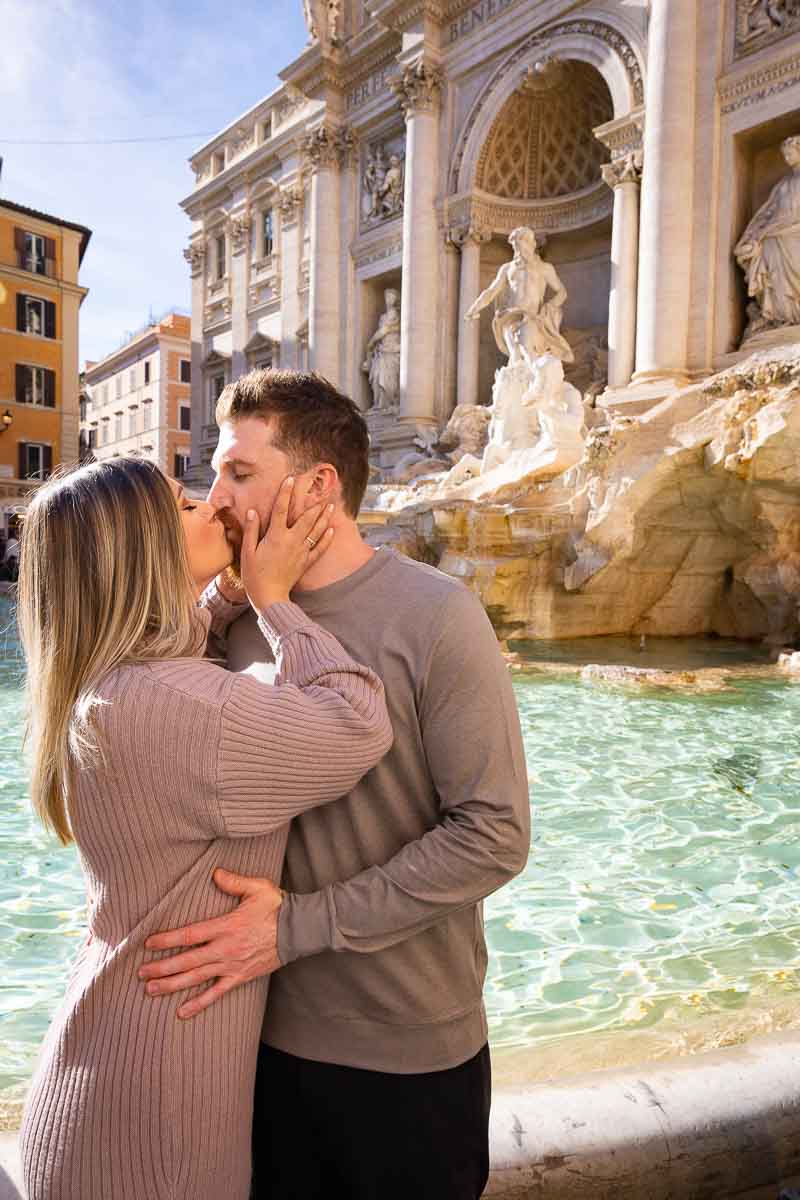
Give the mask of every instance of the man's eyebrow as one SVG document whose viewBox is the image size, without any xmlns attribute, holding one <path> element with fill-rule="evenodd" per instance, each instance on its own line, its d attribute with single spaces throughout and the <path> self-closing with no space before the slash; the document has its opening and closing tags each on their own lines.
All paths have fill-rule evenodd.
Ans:
<svg viewBox="0 0 800 1200">
<path fill-rule="evenodd" d="M 255 461 L 242 458 L 237 456 L 233 457 L 222 455 L 219 460 L 220 464 L 236 465 L 254 467 L 257 465 Z"/>
</svg>

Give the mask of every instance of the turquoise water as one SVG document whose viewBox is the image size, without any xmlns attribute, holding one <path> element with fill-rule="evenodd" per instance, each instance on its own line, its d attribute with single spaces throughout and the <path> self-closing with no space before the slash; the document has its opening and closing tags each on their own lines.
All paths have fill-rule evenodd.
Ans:
<svg viewBox="0 0 800 1200">
<path fill-rule="evenodd" d="M 485 905 L 490 961 L 486 993 L 493 1046 L 499 1055 L 541 1056 L 548 1046 L 567 1047 L 581 1066 L 593 1064 L 593 1046 L 612 1036 L 612 1060 L 630 1033 L 688 1031 L 715 1017 L 747 1027 L 750 1014 L 799 997 L 794 964 L 800 960 L 800 919 L 797 908 L 800 861 L 800 688 L 770 674 L 735 680 L 721 692 L 642 691 L 581 682 L 577 674 L 522 673 L 515 680 L 528 757 L 533 811 L 533 842 L 526 871 Z M 0 599 L 0 675 L 0 823 L 4 850 L 0 864 L 0 1119 L 21 1094 L 83 930 L 86 896 L 73 849 L 60 849 L 40 831 L 29 812 L 21 751 L 21 664 L 7 599 Z M 702 643 L 669 643 L 670 665 L 728 662 L 748 651 Z M 568 647 L 549 646 L 544 657 L 620 661 L 620 648 L 594 642 Z M 658 665 L 658 646 L 649 646 L 647 665 Z"/>
</svg>

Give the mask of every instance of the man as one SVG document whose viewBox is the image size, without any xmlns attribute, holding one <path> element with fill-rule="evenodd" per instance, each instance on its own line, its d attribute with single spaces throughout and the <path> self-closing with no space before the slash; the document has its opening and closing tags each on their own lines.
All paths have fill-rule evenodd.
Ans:
<svg viewBox="0 0 800 1200">
<path fill-rule="evenodd" d="M 151 938 L 150 949 L 196 947 L 142 969 L 153 995 L 216 980 L 179 1010 L 192 1016 L 235 985 L 274 971 L 264 1023 L 254 1123 L 255 1197 L 273 1200 L 345 1197 L 349 1200 L 471 1200 L 480 1196 L 488 1175 L 489 1058 L 482 994 L 486 960 L 480 901 L 523 869 L 530 838 L 527 778 L 518 719 L 510 681 L 492 629 L 478 601 L 459 583 L 428 566 L 364 544 L 355 525 L 369 472 L 367 426 L 354 404 L 318 375 L 260 370 L 226 387 L 218 403 L 219 440 L 211 498 L 235 540 L 251 507 L 265 527 L 281 480 L 291 472 L 305 504 L 326 500 L 335 504 L 333 545 L 302 579 L 294 599 L 384 680 L 394 732 L 394 748 L 351 794 L 296 820 L 291 829 L 282 893 L 268 882 L 216 873 L 217 884 L 242 903 L 226 917 Z M 230 669 L 258 671 L 269 653 L 249 610 L 231 628 L 226 645 Z"/>
</svg>

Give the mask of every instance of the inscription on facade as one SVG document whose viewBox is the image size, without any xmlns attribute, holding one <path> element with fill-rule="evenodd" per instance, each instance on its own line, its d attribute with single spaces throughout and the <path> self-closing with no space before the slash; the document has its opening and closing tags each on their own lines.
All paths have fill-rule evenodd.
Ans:
<svg viewBox="0 0 800 1200">
<path fill-rule="evenodd" d="M 393 73 L 392 68 L 388 65 L 374 73 L 356 86 L 347 94 L 346 104 L 347 112 L 359 107 L 373 97 L 388 90 L 390 77 Z"/>
<path fill-rule="evenodd" d="M 480 0 L 479 4 L 474 2 L 456 21 L 451 22 L 449 29 L 449 43 L 454 43 L 464 36 L 468 35 L 513 5 L 517 0 Z"/>
</svg>

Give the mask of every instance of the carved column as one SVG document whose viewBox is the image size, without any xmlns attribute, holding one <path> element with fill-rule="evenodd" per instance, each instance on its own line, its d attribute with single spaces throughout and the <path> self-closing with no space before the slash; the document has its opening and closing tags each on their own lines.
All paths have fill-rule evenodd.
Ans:
<svg viewBox="0 0 800 1200">
<path fill-rule="evenodd" d="M 191 280 L 191 441 L 190 469 L 186 480 L 197 486 L 206 485 L 208 481 L 202 465 L 201 447 L 203 426 L 206 422 L 205 405 L 205 382 L 202 364 L 204 343 L 206 242 L 203 236 L 193 239 L 183 253 L 190 268 Z"/>
<path fill-rule="evenodd" d="M 280 286 L 281 292 L 281 340 L 280 361 L 282 367 L 296 368 L 298 364 L 297 332 L 301 319 L 299 290 L 300 236 L 299 220 L 303 193 L 299 182 L 283 187 L 279 193 L 281 264 Z"/>
<path fill-rule="evenodd" d="M 339 368 L 340 319 L 339 314 L 340 282 L 339 278 L 340 246 L 339 195 L 340 186 L 339 171 L 342 150 L 341 135 L 329 126 L 320 126 L 308 135 L 303 146 L 305 162 L 311 173 L 311 198 L 310 243 L 311 271 L 309 286 L 309 365 L 339 387 L 342 383 Z"/>
<path fill-rule="evenodd" d="M 247 318 L 250 256 L 249 252 L 252 218 L 248 211 L 230 218 L 229 230 L 230 262 L 229 267 L 231 278 L 230 288 L 232 345 L 231 366 L 231 379 L 234 380 L 247 371 L 247 364 L 245 348 L 248 338 L 248 322 Z"/>
<path fill-rule="evenodd" d="M 452 238 L 461 249 L 460 262 L 457 378 L 457 404 L 477 404 L 479 399 L 480 320 L 466 320 L 466 313 L 480 292 L 480 246 L 492 236 L 478 227 L 471 226 L 455 230 Z"/>
<path fill-rule="evenodd" d="M 693 207 L 697 0 L 651 0 L 644 142 L 644 171 L 642 180 L 635 382 L 672 379 L 681 384 L 687 377 L 689 294 L 691 283 L 691 232 Z"/>
<path fill-rule="evenodd" d="M 639 242 L 639 194 L 642 166 L 642 151 L 630 151 L 602 167 L 603 178 L 614 194 L 611 257 L 611 288 L 609 306 L 608 342 L 609 346 L 608 385 L 612 388 L 622 388 L 630 383 L 635 364 L 638 254 Z"/>
<path fill-rule="evenodd" d="M 406 67 L 401 78 L 393 84 L 406 118 L 406 149 L 404 193 L 401 315 L 400 418 L 410 423 L 430 425 L 435 423 L 435 376 L 434 365 L 437 321 L 439 242 L 435 204 L 438 173 L 438 106 L 442 72 L 421 60 L 414 65 Z"/>
</svg>

